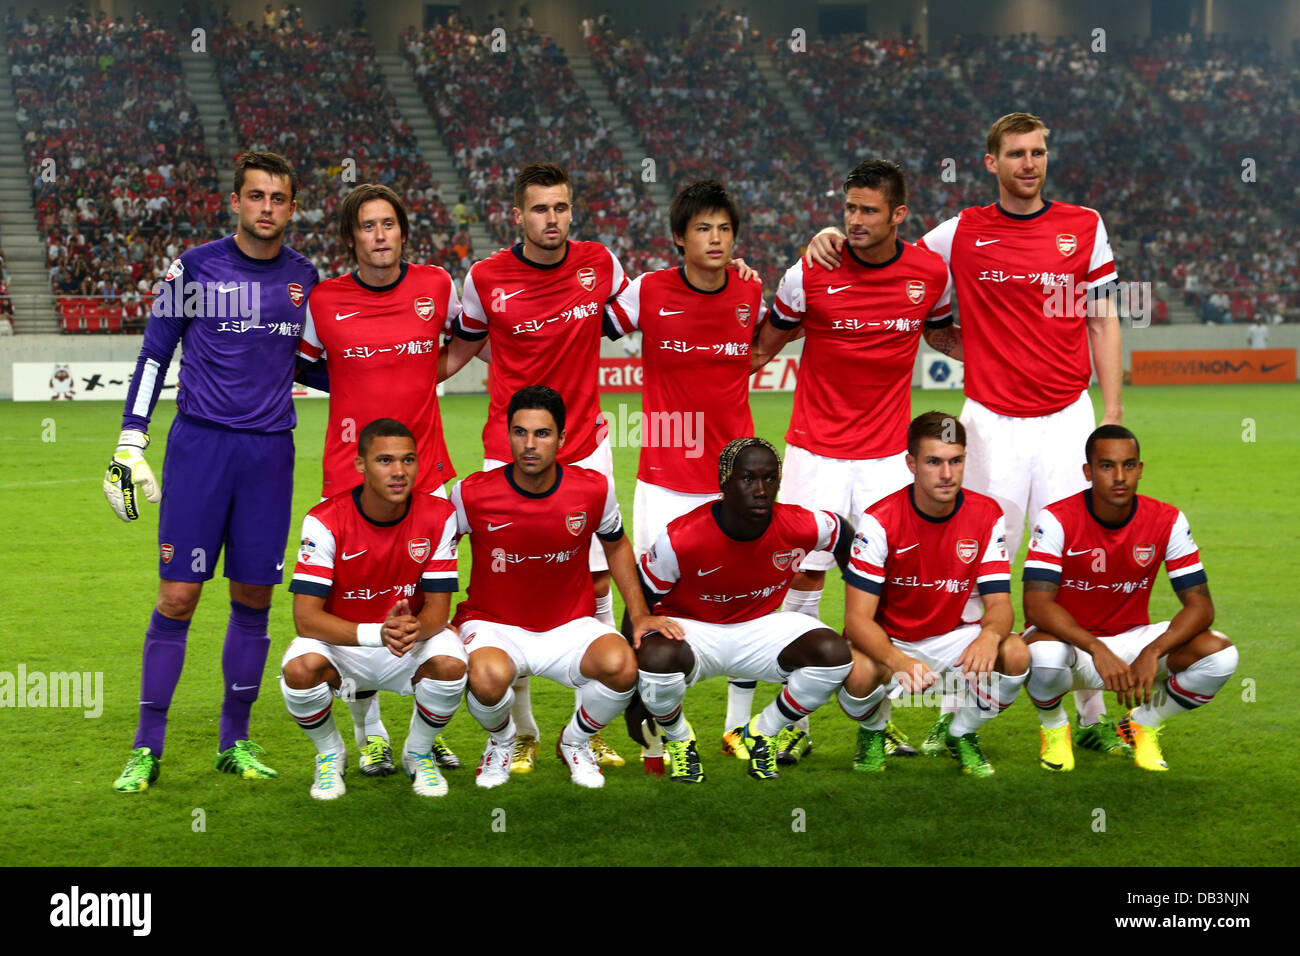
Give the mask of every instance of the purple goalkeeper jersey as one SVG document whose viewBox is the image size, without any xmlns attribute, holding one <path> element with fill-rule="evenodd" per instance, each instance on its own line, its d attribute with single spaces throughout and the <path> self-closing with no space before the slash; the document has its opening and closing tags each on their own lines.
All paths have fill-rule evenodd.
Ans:
<svg viewBox="0 0 1300 956">
<path fill-rule="evenodd" d="M 125 406 L 122 427 L 146 430 L 178 341 L 183 343 L 177 404 L 180 413 L 226 429 L 271 433 L 291 430 L 297 422 L 291 395 L 297 347 L 302 330 L 307 296 L 317 281 L 317 271 L 307 258 L 284 245 L 273 259 L 257 259 L 244 254 L 230 236 L 187 250 L 173 263 L 157 288 L 152 313 Z"/>
</svg>

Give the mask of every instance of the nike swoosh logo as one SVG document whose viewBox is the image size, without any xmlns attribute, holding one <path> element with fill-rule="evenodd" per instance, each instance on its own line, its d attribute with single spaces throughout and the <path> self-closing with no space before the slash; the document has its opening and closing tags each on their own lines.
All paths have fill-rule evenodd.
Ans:
<svg viewBox="0 0 1300 956">
<path fill-rule="evenodd" d="M 1261 365 L 1261 373 L 1267 373 L 1282 367 L 1286 363 L 1278 363 L 1269 365 L 1267 364 Z"/>
<path fill-rule="evenodd" d="M 697 576 L 706 576 L 711 574 L 717 571 L 717 570 L 721 570 L 723 566 L 719 566 L 709 571 L 697 570 Z"/>
<path fill-rule="evenodd" d="M 359 556 L 366 553 L 369 549 L 363 549 L 362 551 L 356 552 L 352 554 L 343 553 L 341 556 L 342 560 L 346 561 Z"/>
<path fill-rule="evenodd" d="M 1082 554 L 1091 553 L 1093 549 L 1086 548 L 1079 550 L 1073 550 L 1067 549 L 1067 556 L 1074 556 Z"/>
<path fill-rule="evenodd" d="M 239 285 L 234 285 L 229 288 L 219 284 L 216 290 L 220 293 L 225 294 L 238 291 Z"/>
<path fill-rule="evenodd" d="M 895 550 L 895 556 L 900 555 L 915 548 L 919 546 L 919 542 L 910 546 L 903 548 Z"/>
<path fill-rule="evenodd" d="M 1061 770 L 1063 765 L 1064 764 L 1050 762 L 1045 760 L 1041 760 L 1042 765 L 1047 768 L 1053 770 Z"/>
<path fill-rule="evenodd" d="M 232 684 L 231 687 L 232 691 L 237 691 L 235 692 L 246 690 L 256 689 L 259 685 L 253 685 L 243 686 L 236 684 Z"/>
<path fill-rule="evenodd" d="M 836 287 L 828 285 L 827 289 L 827 293 L 832 295 L 844 290 L 852 288 L 851 284 L 839 287 Z"/>
<path fill-rule="evenodd" d="M 515 292 L 508 294 L 501 293 L 501 299 L 504 300 L 508 300 L 508 299 L 523 293 L 527 289 L 522 289 Z"/>
<path fill-rule="evenodd" d="M 999 239 L 987 240 L 977 239 L 975 243 L 976 247 L 981 247 L 986 245 L 996 243 L 1001 241 Z"/>
<path fill-rule="evenodd" d="M 488 522 L 487 529 L 490 533 L 491 532 L 507 527 L 513 524 L 513 522 L 507 522 L 499 525 L 494 525 Z"/>
<path fill-rule="evenodd" d="M 661 307 L 659 314 L 661 316 L 667 316 L 680 314 L 684 314 L 684 310 L 676 310 L 674 311 L 666 310 Z"/>
<path fill-rule="evenodd" d="M 282 570 L 284 566 L 284 561 L 282 561 L 277 564 L 276 569 L 278 571 Z"/>
<path fill-rule="evenodd" d="M 360 314 L 359 311 L 354 311 L 354 312 L 343 314 L 336 313 L 335 317 L 336 321 L 340 321 L 347 318 Z"/>
</svg>

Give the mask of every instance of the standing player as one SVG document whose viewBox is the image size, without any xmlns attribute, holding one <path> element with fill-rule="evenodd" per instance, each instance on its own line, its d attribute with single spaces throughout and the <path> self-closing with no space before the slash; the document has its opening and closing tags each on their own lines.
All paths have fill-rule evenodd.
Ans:
<svg viewBox="0 0 1300 956">
<path fill-rule="evenodd" d="M 939 674 L 952 673 L 964 686 L 960 704 L 944 742 L 964 773 L 985 778 L 994 772 L 980 749 L 977 728 L 1013 703 L 1028 675 L 1029 654 L 1020 636 L 1011 633 L 1013 616 L 1003 514 L 994 499 L 962 488 L 966 457 L 966 433 L 960 422 L 936 410 L 917 417 L 908 428 L 907 466 L 915 478 L 910 485 L 873 504 L 859 524 L 846 577 L 845 634 L 854 646 L 854 667 L 839 697 L 844 712 L 859 724 L 855 769 L 869 773 L 885 770 L 886 720 L 883 714 L 887 677 L 904 691 L 916 694 L 933 684 Z"/>
<path fill-rule="evenodd" d="M 908 214 L 905 174 L 895 163 L 873 159 L 857 165 L 844 180 L 844 222 L 848 237 L 848 255 L 833 269 L 798 261 L 788 269 L 777 293 L 772 318 L 758 338 L 756 366 L 773 358 L 800 327 L 806 336 L 787 441 L 785 501 L 842 514 L 860 514 L 873 503 L 908 483 L 909 473 L 905 461 L 913 369 L 920 342 L 950 325 L 950 276 L 941 257 L 898 239 L 897 230 Z M 835 562 L 827 551 L 815 551 L 804 558 L 783 607 L 817 617 L 826 572 Z M 783 762 L 795 762 L 812 744 L 805 724 L 782 741 Z M 730 688 L 727 724 L 748 718 L 752 693 Z M 891 727 L 893 749 L 914 753 L 900 733 Z"/>
<path fill-rule="evenodd" d="M 364 483 L 316 505 L 304 519 L 302 541 L 290 591 L 294 593 L 294 621 L 299 635 L 283 654 L 281 687 L 287 708 L 316 747 L 316 765 L 311 797 L 328 801 L 345 793 L 346 749 L 332 718 L 332 694 L 339 691 L 345 677 L 360 689 L 384 689 L 415 696 L 415 703 L 402 760 L 417 795 L 444 796 L 448 789 L 431 751 L 435 737 L 454 715 L 466 684 L 466 659 L 461 640 L 447 627 L 450 596 L 457 586 L 456 516 L 446 498 L 418 493 L 418 463 L 414 435 L 401 422 L 382 418 L 366 425 L 359 436 L 354 464 Z"/>
<path fill-rule="evenodd" d="M 1143 469 L 1138 441 L 1131 431 L 1118 425 L 1102 425 L 1086 441 L 1084 475 L 1092 487 L 1046 507 L 1036 517 L 1024 573 L 1024 607 L 1033 669 L 1027 689 L 1038 710 L 1042 727 L 1041 766 L 1052 771 L 1071 771 L 1074 766 L 1070 727 L 1060 700 L 1070 688 L 1111 689 L 1129 710 L 1119 724 L 1119 732 L 1130 745 L 1138 768 L 1154 771 L 1168 770 L 1156 739 L 1164 720 L 1208 703 L 1235 671 L 1239 652 L 1220 632 L 1211 630 L 1215 612 L 1198 550 L 1183 512 L 1170 505 L 1136 493 Z M 1183 608 L 1169 621 L 1150 624 L 1149 600 L 1162 561 Z"/>
<path fill-rule="evenodd" d="M 777 610 L 794 574 L 798 556 L 816 550 L 832 551 L 843 565 L 853 538 L 852 528 L 838 515 L 775 502 L 781 479 L 781 462 L 774 447 L 760 438 L 736 438 L 723 449 L 717 464 L 722 500 L 703 504 L 669 523 L 638 562 L 644 587 L 656 601 L 656 613 L 673 616 L 684 632 L 683 638 L 651 633 L 638 642 L 639 692 L 666 739 L 665 747 L 671 757 L 670 779 L 695 784 L 705 780 L 693 732 L 681 706 L 688 686 L 717 675 L 737 675 L 745 679 L 786 682 L 776 699 L 741 729 L 740 738 L 749 756 L 749 775 L 759 780 L 776 779 L 776 735 L 833 698 L 852 666 L 848 645 L 838 633 L 806 614 Z"/>
<path fill-rule="evenodd" d="M 282 235 L 295 209 L 296 177 L 288 163 L 275 153 L 248 151 L 237 159 L 231 205 L 238 221 L 234 235 L 187 251 L 171 264 L 156 302 L 128 393 L 120 438 L 103 485 L 115 513 L 126 522 L 139 518 L 138 494 L 161 504 L 159 519 L 159 597 L 145 636 L 139 721 L 131 757 L 113 787 L 120 792 L 144 791 L 159 775 L 169 706 L 182 669 L 188 630 L 203 587 L 224 547 L 231 606 L 222 659 L 224 690 L 216 769 L 250 779 L 276 776 L 259 758 L 263 750 L 249 739 L 249 715 L 258 693 L 269 644 L 267 624 L 274 587 L 280 583 L 290 519 L 296 415 L 291 397 L 297 339 L 303 323 L 301 308 L 317 277 L 308 259 L 282 245 Z M 143 454 L 150 441 L 147 429 L 177 343 L 184 343 L 176 416 L 169 433 L 161 490 Z"/>
<path fill-rule="evenodd" d="M 558 461 L 596 470 L 613 480 L 612 453 L 598 403 L 597 372 L 605 306 L 629 284 L 618 258 L 599 242 L 568 240 L 572 219 L 572 192 L 566 172 L 554 163 L 533 163 L 521 170 L 515 180 L 515 223 L 523 230 L 523 241 L 474 264 L 465 280 L 463 308 L 447 358 L 446 376 L 451 376 L 490 341 L 489 412 L 483 431 L 484 471 L 502 467 L 511 460 L 510 446 L 500 424 L 513 394 L 529 384 L 548 384 L 563 397 L 573 427 Z M 532 713 L 529 686 L 525 680 L 516 689 L 515 713 L 520 729 L 514 771 L 528 773 L 535 763 L 540 732 Z M 596 596 L 596 617 L 613 627 L 612 597 L 605 552 L 593 538 L 589 560 Z M 598 737 L 592 744 L 603 764 L 620 766 L 625 762 Z"/>
<path fill-rule="evenodd" d="M 950 265 L 962 322 L 928 339 L 931 346 L 965 363 L 965 402 L 961 416 L 970 436 L 968 487 L 996 498 L 1007 517 L 1008 557 L 1015 560 L 1027 516 L 1083 487 L 1077 456 L 1096 421 L 1088 390 L 1091 375 L 1090 348 L 1104 403 L 1102 423 L 1122 422 L 1120 324 L 1102 291 L 1117 278 L 1109 240 L 1099 213 L 1094 209 L 1043 199 L 1049 131 L 1037 116 L 1014 112 L 998 119 L 989 130 L 985 166 L 998 180 L 999 202 L 967 209 L 928 232 L 917 245 L 938 253 Z M 1100 694 L 1078 694 L 1081 730 L 1077 743 L 1092 750 L 1127 753 L 1112 723 L 1106 720 Z M 842 238 L 826 230 L 810 244 L 809 257 L 825 265 L 836 263 Z M 944 714 L 922 747 L 934 753 L 952 715 Z M 1094 297 L 1086 315 L 1075 314 L 1074 303 L 1085 288 Z M 1064 311 L 1053 304 L 1062 301 L 1070 306 Z"/>
<path fill-rule="evenodd" d="M 324 448 L 322 499 L 355 487 L 358 477 L 354 464 L 358 429 L 364 423 L 387 415 L 408 424 L 423 455 L 415 493 L 445 495 L 442 485 L 455 475 L 446 446 L 436 389 L 441 334 L 460 313 L 460 303 L 449 274 L 439 266 L 407 263 L 401 254 L 409 237 L 409 217 L 399 196 L 386 185 L 364 184 L 354 188 L 339 207 L 338 236 L 357 266 L 352 272 L 321 282 L 310 295 L 299 355 L 308 363 L 327 364 L 330 392 L 329 415 Z M 369 690 L 349 701 L 360 758 L 360 770 L 367 775 L 387 775 L 395 769 L 388 734 L 380 718 L 377 694 Z M 440 766 L 458 767 L 460 762 L 441 739 L 434 747 Z"/>
<path fill-rule="evenodd" d="M 538 674 L 577 690 L 576 709 L 557 741 L 556 750 L 577 785 L 600 788 L 605 782 L 588 741 L 624 709 L 636 686 L 636 660 L 631 648 L 612 626 L 594 618 L 595 596 L 585 559 L 593 536 L 599 539 L 634 623 L 634 639 L 653 629 L 677 636 L 682 630 L 673 620 L 650 616 L 637 583 L 633 551 L 625 536 L 611 478 L 591 469 L 557 462 L 565 440 L 565 404 L 555 389 L 530 385 L 513 395 L 504 415 L 513 464 L 472 475 L 457 485 L 452 494 L 461 533 L 471 534 L 473 561 L 468 597 L 458 605 L 455 621 L 469 656 L 468 710 L 490 734 L 475 780 L 480 787 L 492 788 L 509 780 L 517 730 L 511 711 L 516 677 Z"/>
</svg>

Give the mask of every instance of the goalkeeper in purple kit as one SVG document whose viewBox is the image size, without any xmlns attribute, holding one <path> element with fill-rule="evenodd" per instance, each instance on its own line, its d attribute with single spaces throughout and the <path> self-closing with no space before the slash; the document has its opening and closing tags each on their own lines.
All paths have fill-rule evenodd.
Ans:
<svg viewBox="0 0 1300 956">
<path fill-rule="evenodd" d="M 145 634 L 139 720 L 132 753 L 114 788 L 120 792 L 141 792 L 158 778 L 169 706 L 183 666 L 188 629 L 203 587 L 224 547 L 231 606 L 222 659 L 225 691 L 220 720 L 217 769 L 251 779 L 277 776 L 260 758 L 262 750 L 249 739 L 249 715 L 257 696 L 270 643 L 267 625 L 273 589 L 281 583 L 292 504 L 295 410 L 290 396 L 306 298 L 318 276 L 308 259 L 281 244 L 295 207 L 296 177 L 288 162 L 274 153 L 249 151 L 237 159 L 231 207 L 238 219 L 234 235 L 188 250 L 173 262 L 159 288 L 127 398 L 121 434 L 103 486 L 115 514 L 128 523 L 140 516 L 140 497 L 159 504 L 159 598 Z M 169 432 L 161 487 L 145 458 L 149 423 L 177 343 L 183 344 L 176 417 Z"/>
</svg>

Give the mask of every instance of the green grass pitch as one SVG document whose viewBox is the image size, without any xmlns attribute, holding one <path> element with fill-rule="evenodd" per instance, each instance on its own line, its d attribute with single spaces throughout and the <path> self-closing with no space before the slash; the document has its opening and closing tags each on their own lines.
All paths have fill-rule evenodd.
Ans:
<svg viewBox="0 0 1300 956">
<path fill-rule="evenodd" d="M 1209 707 L 1170 721 L 1162 738 L 1171 773 L 1146 775 L 1124 761 L 1080 751 L 1075 773 L 1051 776 L 1037 767 L 1038 732 L 1033 708 L 1023 697 L 982 735 L 997 776 L 987 780 L 962 779 L 949 759 L 895 760 L 878 779 L 850 771 L 854 727 L 832 705 L 813 717 L 815 753 L 771 784 L 749 780 L 741 763 L 718 753 L 726 684 L 719 678 L 691 690 L 686 701 L 709 780 L 691 789 L 644 776 L 619 721 L 607 736 L 630 761 L 597 792 L 580 791 L 546 749 L 536 772 L 489 793 L 471 782 L 484 735 L 463 708 L 446 735 L 467 766 L 449 774 L 451 794 L 441 801 L 416 798 L 402 775 L 374 781 L 351 772 L 345 798 L 323 806 L 308 798 L 313 750 L 283 709 L 276 678 L 278 658 L 292 636 L 291 596 L 282 588 L 271 615 L 272 650 L 252 728 L 279 780 L 247 782 L 212 770 L 221 687 L 220 652 L 228 607 L 221 577 L 209 585 L 190 633 L 187 662 L 172 708 L 162 777 L 146 794 L 119 795 L 110 788 L 129 751 L 135 724 L 143 630 L 155 599 L 156 507 L 132 527 L 113 518 L 98 485 L 121 420 L 117 403 L 0 404 L 0 500 L 8 517 L 0 550 L 0 672 L 103 672 L 103 715 L 91 720 L 73 708 L 0 709 L 0 818 L 5 821 L 0 863 L 34 865 L 644 864 L 1047 865 L 1275 865 L 1296 863 L 1297 699 L 1296 605 L 1291 577 L 1300 549 L 1295 467 L 1300 460 L 1300 390 L 1295 386 L 1130 388 L 1125 394 L 1127 422 L 1139 435 L 1147 465 L 1141 491 L 1179 505 L 1188 515 L 1208 571 L 1218 624 L 1241 648 L 1241 669 Z M 325 402 L 302 402 L 292 544 L 303 514 L 317 500 Z M 465 475 L 480 462 L 484 397 L 451 397 L 442 404 L 453 458 Z M 545 739 L 552 742 L 571 708 L 571 691 L 539 680 L 532 695 Z M 752 399 L 759 433 L 779 441 L 789 417 L 791 395 L 767 394 Z M 615 465 L 624 515 L 630 514 L 637 450 L 615 448 Z M 382 709 L 396 745 L 405 733 L 411 702 L 386 693 Z M 149 459 L 158 473 L 174 405 L 159 407 Z M 822 606 L 828 624 L 842 625 L 843 584 L 832 576 Z M 897 722 L 915 738 L 925 732 L 934 711 L 895 709 Z M 959 394 L 916 392 L 913 408 L 958 410 Z M 1152 601 L 1154 620 L 1171 615 L 1179 605 L 1163 577 Z M 639 396 L 608 395 L 603 406 L 639 408 Z M 350 722 L 341 704 L 335 712 L 350 747 Z M 762 686 L 755 707 L 765 705 L 773 688 Z"/>
</svg>

